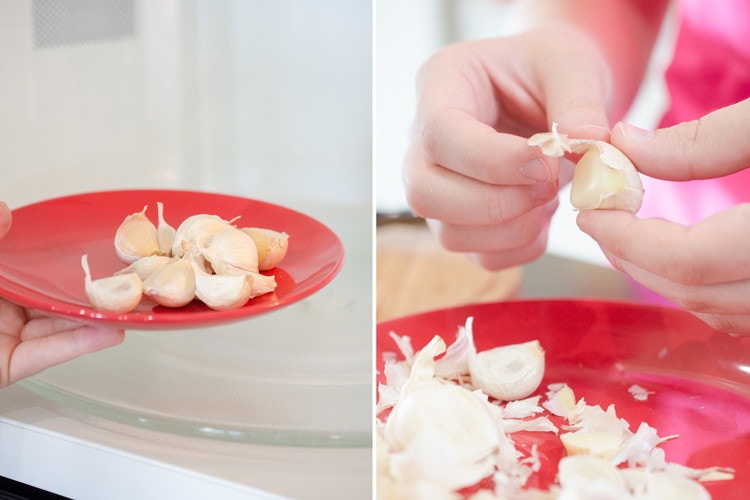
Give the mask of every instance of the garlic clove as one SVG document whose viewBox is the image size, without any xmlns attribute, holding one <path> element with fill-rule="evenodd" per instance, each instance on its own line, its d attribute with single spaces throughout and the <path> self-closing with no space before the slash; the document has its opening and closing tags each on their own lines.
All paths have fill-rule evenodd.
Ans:
<svg viewBox="0 0 750 500">
<path fill-rule="evenodd" d="M 584 481 L 587 483 L 594 481 L 605 481 L 611 484 L 619 490 L 624 490 L 626 486 L 625 478 L 621 475 L 618 469 L 610 462 L 601 458 L 590 455 L 569 455 L 561 459 L 558 466 L 558 481 L 561 486 L 565 487 L 577 481 Z"/>
<path fill-rule="evenodd" d="M 624 442 L 622 438 L 610 433 L 600 432 L 577 431 L 575 432 L 569 432 L 561 435 L 560 439 L 568 455 L 592 455 L 607 460 L 613 458 L 624 446 Z"/>
<path fill-rule="evenodd" d="M 258 267 L 260 271 L 269 270 L 279 265 L 285 257 L 287 253 L 289 235 L 284 232 L 279 232 L 265 228 L 248 227 L 240 229 L 250 236 L 256 244 L 258 255 Z"/>
<path fill-rule="evenodd" d="M 145 215 L 148 206 L 145 206 L 142 211 L 127 216 L 117 229 L 115 236 L 115 249 L 117 254 L 120 259 L 127 263 L 131 263 L 142 257 L 158 254 L 159 250 L 156 227 Z"/>
<path fill-rule="evenodd" d="M 244 306 L 252 296 L 253 291 L 251 278 L 245 275 L 240 274 L 232 275 L 223 275 L 209 274 L 200 269 L 198 265 L 194 263 L 195 276 L 196 280 L 196 296 L 209 307 L 216 310 L 226 310 L 235 309 Z"/>
<path fill-rule="evenodd" d="M 537 339 L 529 342 L 502 346 L 478 352 L 469 357 L 469 369 L 471 376 L 472 384 L 495 399 L 503 401 L 510 401 L 524 398 L 532 394 L 539 386 L 542 380 L 545 366 L 544 351 Z"/>
<path fill-rule="evenodd" d="M 271 292 L 276 289 L 277 284 L 274 276 L 253 272 L 247 273 L 248 278 L 251 283 L 251 290 L 252 288 L 251 298 Z"/>
<path fill-rule="evenodd" d="M 143 282 L 143 291 L 146 296 L 158 304 L 167 307 L 181 307 L 195 299 L 196 283 L 195 271 L 191 263 L 184 259 L 178 259 L 158 269 Z"/>
<path fill-rule="evenodd" d="M 574 207 L 582 210 L 591 209 L 609 209 L 624 210 L 635 214 L 640 208 L 643 198 L 643 187 L 638 173 L 632 163 L 621 151 L 607 143 L 600 141 L 596 141 L 587 148 L 575 167 L 570 194 L 571 203 Z"/>
<path fill-rule="evenodd" d="M 172 226 L 167 223 L 164 217 L 164 208 L 162 202 L 157 202 L 158 217 L 157 236 L 157 240 L 159 248 L 159 252 L 163 255 L 169 256 L 171 253 L 176 231 Z"/>
<path fill-rule="evenodd" d="M 135 261 L 125 268 L 115 273 L 115 275 L 134 273 L 138 275 L 142 281 L 146 279 L 158 269 L 177 259 L 163 255 L 150 255 L 152 256 L 143 257 Z"/>
<path fill-rule="evenodd" d="M 254 241 L 247 233 L 235 228 L 229 228 L 217 234 L 207 244 L 198 247 L 202 256 L 209 262 L 216 274 L 227 274 L 231 268 L 249 272 L 258 272 L 258 252 Z"/>
<path fill-rule="evenodd" d="M 86 297 L 95 309 L 110 312 L 123 314 L 132 311 L 140 303 L 142 296 L 142 280 L 134 273 L 128 273 L 92 280 L 87 255 L 83 254 L 81 264 L 85 274 L 84 283 Z"/>
<path fill-rule="evenodd" d="M 199 253 L 197 249 L 208 246 L 213 238 L 220 233 L 230 229 L 235 229 L 231 223 L 215 215 L 203 214 L 198 214 L 186 218 L 178 227 L 175 234 L 172 246 L 172 255 L 180 257 L 187 253 L 197 257 Z"/>
<path fill-rule="evenodd" d="M 571 203 L 575 208 L 583 210 L 594 209 L 609 209 L 624 210 L 635 213 L 639 210 L 643 199 L 643 186 L 637 170 L 627 156 L 610 144 L 602 141 L 579 139 L 571 139 L 557 131 L 557 123 L 552 123 L 552 132 L 535 134 L 527 140 L 527 145 L 539 147 L 546 156 L 560 157 L 567 153 L 583 154 L 575 168 L 571 188 Z"/>
</svg>

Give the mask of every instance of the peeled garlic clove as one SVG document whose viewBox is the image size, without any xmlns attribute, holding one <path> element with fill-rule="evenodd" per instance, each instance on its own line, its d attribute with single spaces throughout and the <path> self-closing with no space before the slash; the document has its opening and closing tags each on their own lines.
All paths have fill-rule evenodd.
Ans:
<svg viewBox="0 0 750 500">
<path fill-rule="evenodd" d="M 125 262 L 131 263 L 142 257 L 158 254 L 159 250 L 156 226 L 147 218 L 145 214 L 147 207 L 146 205 L 142 211 L 127 216 L 117 229 L 115 236 L 115 249 L 119 258 Z"/>
<path fill-rule="evenodd" d="M 575 432 L 569 432 L 561 435 L 560 439 L 568 455 L 592 455 L 607 460 L 612 458 L 623 448 L 624 444 L 622 438 L 609 433 L 599 432 L 577 431 Z"/>
<path fill-rule="evenodd" d="M 86 297 L 95 309 L 115 313 L 126 313 L 132 311 L 139 303 L 142 297 L 142 280 L 134 273 L 123 274 L 92 280 L 87 255 L 83 254 L 81 264 L 85 274 L 84 280 Z"/>
<path fill-rule="evenodd" d="M 494 398 L 503 401 L 510 401 L 524 398 L 532 394 L 538 387 L 543 377 L 545 364 L 543 349 L 537 340 L 504 346 L 478 352 L 469 358 L 469 369 L 471 376 L 472 384 L 479 388 L 484 392 Z"/>
<path fill-rule="evenodd" d="M 171 254 L 173 244 L 176 232 L 174 228 L 166 222 L 163 212 L 163 203 L 157 202 L 158 217 L 157 236 L 157 240 L 160 253 L 167 256 Z"/>
<path fill-rule="evenodd" d="M 134 273 L 138 275 L 142 281 L 146 279 L 157 270 L 162 267 L 175 260 L 174 258 L 163 255 L 150 255 L 152 256 L 143 257 L 135 261 L 125 268 L 115 273 L 115 275 Z"/>
<path fill-rule="evenodd" d="M 166 307 L 180 307 L 186 305 L 195 298 L 196 282 L 195 272 L 191 263 L 181 258 L 158 269 L 143 282 L 143 290 L 145 295 L 156 303 Z"/>
<path fill-rule="evenodd" d="M 229 310 L 238 308 L 244 306 L 251 297 L 253 292 L 251 279 L 247 276 L 239 274 L 235 275 L 212 275 L 204 272 L 196 265 L 194 265 L 196 280 L 196 297 L 212 309 L 219 310 Z"/>
<path fill-rule="evenodd" d="M 227 274 L 229 268 L 237 269 L 248 272 L 258 272 L 258 252 L 252 238 L 244 232 L 235 228 L 230 228 L 215 235 L 206 246 L 199 246 L 202 256 L 206 259 L 217 274 Z"/>
<path fill-rule="evenodd" d="M 216 235 L 229 229 L 234 229 L 231 223 L 215 215 L 203 214 L 198 214 L 186 218 L 178 227 L 175 234 L 172 246 L 172 255 L 180 257 L 187 253 L 196 256 L 198 247 L 206 247 Z"/>
<path fill-rule="evenodd" d="M 577 481 L 584 481 L 588 482 L 597 481 L 605 481 L 611 484 L 619 490 L 624 489 L 626 485 L 625 479 L 614 465 L 608 461 L 601 458 L 590 455 L 569 455 L 561 459 L 558 466 L 558 481 L 561 486 L 565 487 Z"/>
<path fill-rule="evenodd" d="M 552 123 L 552 132 L 535 134 L 527 140 L 527 145 L 539 147 L 546 156 L 559 157 L 571 152 L 583 155 L 576 165 L 571 186 L 571 204 L 578 209 L 608 209 L 625 210 L 636 214 L 643 201 L 643 189 L 639 174 L 630 160 L 619 150 L 610 144 L 602 141 L 579 139 L 571 139 L 557 131 L 557 123 Z"/>
<path fill-rule="evenodd" d="M 258 267 L 260 271 L 269 270 L 279 265 L 286 255 L 288 247 L 288 243 L 289 235 L 284 232 L 278 232 L 270 229 L 250 227 L 252 228 L 242 228 L 242 231 L 249 235 L 256 244 L 258 255 Z"/>
<path fill-rule="evenodd" d="M 640 208 L 643 198 L 643 187 L 638 172 L 628 158 L 619 150 L 610 144 L 600 141 L 595 141 L 585 152 L 575 167 L 571 188 L 570 200 L 574 207 L 580 209 L 609 209 L 624 210 L 635 214 Z"/>
</svg>

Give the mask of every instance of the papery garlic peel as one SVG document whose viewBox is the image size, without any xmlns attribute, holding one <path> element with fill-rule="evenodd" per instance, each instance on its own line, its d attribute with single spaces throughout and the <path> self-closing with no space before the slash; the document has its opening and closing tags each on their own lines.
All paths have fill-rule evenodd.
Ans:
<svg viewBox="0 0 750 500">
<path fill-rule="evenodd" d="M 557 123 L 552 123 L 552 132 L 536 134 L 528 139 L 527 144 L 541 149 L 543 154 L 553 157 L 559 157 L 567 153 L 583 154 L 576 165 L 571 186 L 570 200 L 573 207 L 581 210 L 596 209 L 607 209 L 624 210 L 635 214 L 640 209 L 643 198 L 643 186 L 639 175 L 635 167 L 625 154 L 610 144 L 602 141 L 579 139 L 571 139 L 557 131 Z"/>
</svg>

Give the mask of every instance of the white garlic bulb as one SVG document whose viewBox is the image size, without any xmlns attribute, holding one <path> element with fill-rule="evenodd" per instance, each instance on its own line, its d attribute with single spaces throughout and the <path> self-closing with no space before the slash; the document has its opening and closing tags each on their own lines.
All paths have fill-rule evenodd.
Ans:
<svg viewBox="0 0 750 500">
<path fill-rule="evenodd" d="M 168 307 L 181 307 L 192 301 L 195 297 L 196 281 L 195 272 L 191 263 L 184 259 L 178 259 L 158 269 L 143 282 L 143 293 L 157 304 Z"/>
<path fill-rule="evenodd" d="M 147 207 L 146 205 L 141 212 L 134 213 L 126 217 L 116 231 L 114 244 L 116 252 L 119 258 L 127 263 L 131 263 L 142 257 L 159 254 L 159 249 L 156 226 L 147 218 L 145 214 Z"/>
<path fill-rule="evenodd" d="M 289 234 L 265 228 L 248 227 L 241 230 L 249 235 L 254 241 L 256 245 L 258 256 L 258 269 L 261 271 L 269 270 L 279 265 L 286 255 L 288 247 Z"/>
<path fill-rule="evenodd" d="M 85 295 L 95 309 L 115 313 L 126 313 L 134 310 L 142 298 L 142 282 L 136 273 L 128 273 L 92 280 L 87 254 L 83 254 L 81 264 L 85 275 L 84 279 Z"/>
<path fill-rule="evenodd" d="M 575 208 L 583 210 L 594 209 L 615 209 L 636 213 L 640 208 L 643 198 L 643 186 L 637 170 L 630 160 L 619 150 L 607 142 L 581 139 L 571 139 L 557 131 L 557 124 L 553 123 L 551 132 L 536 134 L 527 140 L 527 145 L 540 147 L 543 154 L 553 157 L 559 157 L 571 152 L 583 155 L 576 165 L 571 186 L 571 203 Z"/>
</svg>

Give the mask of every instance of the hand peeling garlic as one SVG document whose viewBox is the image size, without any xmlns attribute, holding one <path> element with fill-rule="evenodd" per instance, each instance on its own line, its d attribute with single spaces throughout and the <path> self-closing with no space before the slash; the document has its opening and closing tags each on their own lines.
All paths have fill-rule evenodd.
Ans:
<svg viewBox="0 0 750 500">
<path fill-rule="evenodd" d="M 276 288 L 275 276 L 259 273 L 277 266 L 285 257 L 288 244 L 288 234 L 263 228 L 237 228 L 232 224 L 235 219 L 225 220 L 216 215 L 199 214 L 188 217 L 175 229 L 164 219 L 164 205 L 157 201 L 158 219 L 156 227 L 146 216 L 147 205 L 142 211 L 127 216 L 117 229 L 115 235 L 115 250 L 119 258 L 130 265 L 108 278 L 92 280 L 86 256 L 81 260 L 85 275 L 86 297 L 96 309 L 114 312 L 126 312 L 133 309 L 144 296 L 163 306 L 180 307 L 197 298 L 213 309 L 223 310 L 241 307 L 251 298 L 271 292 Z"/>
<path fill-rule="evenodd" d="M 557 123 L 552 123 L 552 132 L 535 134 L 527 140 L 527 145 L 540 147 L 544 155 L 558 158 L 566 153 L 574 153 L 582 155 L 575 167 L 571 188 L 570 202 L 575 208 L 583 210 L 592 209 L 608 209 L 623 210 L 635 213 L 639 210 L 643 199 L 643 189 L 639 174 L 630 160 L 619 150 L 610 144 L 602 141 L 579 139 L 569 139 L 567 135 L 557 132 Z"/>
</svg>

